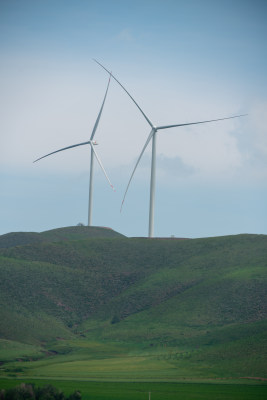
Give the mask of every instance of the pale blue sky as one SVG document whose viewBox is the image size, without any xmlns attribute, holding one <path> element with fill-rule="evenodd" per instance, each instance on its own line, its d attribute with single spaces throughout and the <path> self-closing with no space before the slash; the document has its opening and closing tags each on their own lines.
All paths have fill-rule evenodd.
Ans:
<svg viewBox="0 0 267 400">
<path fill-rule="evenodd" d="M 249 113 L 248 118 L 195 127 L 174 129 L 159 133 L 158 145 L 155 226 L 155 235 L 197 237 L 244 233 L 267 233 L 266 190 L 267 163 L 267 2 L 263 0 L 133 1 L 75 1 L 1 0 L 0 5 L 0 111 L 0 169 L 1 189 L 0 234 L 12 231 L 40 231 L 87 221 L 87 209 L 89 160 L 89 148 L 80 148 L 67 151 L 33 164 L 33 160 L 58 148 L 85 141 L 90 135 L 105 91 L 108 76 L 92 61 L 93 57 L 105 64 L 126 87 L 155 124 L 169 124 L 217 118 L 242 113 Z M 116 83 L 112 82 L 96 138 L 99 143 L 98 151 L 116 189 L 114 194 L 110 189 L 96 167 L 93 218 L 94 225 L 107 226 L 129 236 L 147 236 L 150 154 L 149 146 L 133 180 L 121 215 L 120 205 L 131 171 L 149 132 L 149 127 L 136 107 Z"/>
</svg>

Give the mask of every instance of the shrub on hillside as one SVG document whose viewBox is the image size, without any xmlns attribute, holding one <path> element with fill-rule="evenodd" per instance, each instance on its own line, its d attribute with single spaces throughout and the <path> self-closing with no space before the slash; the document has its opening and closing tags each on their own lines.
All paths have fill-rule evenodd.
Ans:
<svg viewBox="0 0 267 400">
<path fill-rule="evenodd" d="M 77 390 L 68 397 L 66 397 L 64 393 L 51 385 L 47 385 L 43 387 L 37 387 L 33 384 L 28 384 L 22 383 L 22 384 L 13 388 L 5 390 L 1 390 L 0 395 L 0 400 L 81 400 L 81 393 Z"/>
</svg>

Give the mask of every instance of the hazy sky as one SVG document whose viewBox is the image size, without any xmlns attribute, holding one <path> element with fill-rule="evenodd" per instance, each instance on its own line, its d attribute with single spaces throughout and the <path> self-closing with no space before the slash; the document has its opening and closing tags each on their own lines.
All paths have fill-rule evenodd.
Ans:
<svg viewBox="0 0 267 400">
<path fill-rule="evenodd" d="M 248 113 L 248 117 L 204 125 L 170 129 L 158 132 L 155 220 L 155 236 L 201 237 L 243 233 L 267 233 L 267 27 L 267 1 L 263 0 L 117 0 L 0 0 L 0 173 L 1 185 L 0 234 L 12 231 L 40 231 L 87 222 L 87 214 L 90 149 L 85 146 L 59 153 L 34 164 L 33 160 L 56 149 L 88 140 L 97 117 L 109 77 L 92 59 L 100 60 L 123 83 L 154 124 L 164 125 L 218 118 L 238 114 Z M 149 145 L 132 182 L 121 214 L 120 207 L 126 185 L 138 156 L 150 131 L 150 127 L 134 104 L 113 80 L 95 139 L 100 143 L 97 149 L 116 191 L 110 189 L 101 170 L 96 165 L 93 216 L 93 225 L 110 227 L 128 236 L 147 236 L 148 214 L 151 145 Z"/>
</svg>

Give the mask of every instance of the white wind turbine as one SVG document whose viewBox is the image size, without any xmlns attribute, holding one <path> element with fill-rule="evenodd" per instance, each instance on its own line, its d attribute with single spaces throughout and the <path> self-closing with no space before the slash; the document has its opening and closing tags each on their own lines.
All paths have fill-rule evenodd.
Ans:
<svg viewBox="0 0 267 400">
<path fill-rule="evenodd" d="M 199 124 L 207 123 L 224 120 L 235 118 L 243 116 L 248 114 L 227 117 L 204 121 L 179 124 L 166 125 L 162 126 L 155 126 L 136 102 L 130 94 L 114 75 L 109 71 L 101 64 L 97 60 L 93 60 L 97 63 L 112 76 L 115 81 L 119 84 L 132 100 L 138 108 L 150 126 L 151 130 L 149 135 L 141 152 L 138 158 L 132 173 L 125 191 L 121 207 L 122 208 L 124 201 L 134 174 L 142 156 L 151 139 L 152 139 L 152 147 L 151 168 L 150 191 L 149 221 L 149 227 L 148 236 L 153 238 L 154 232 L 154 211 L 155 189 L 155 178 L 156 156 L 156 145 L 157 131 L 170 128 L 185 126 Z"/>
<path fill-rule="evenodd" d="M 97 118 L 89 141 L 84 142 L 66 147 L 60 149 L 45 155 L 41 157 L 33 162 L 36 162 L 42 159 L 58 152 L 62 151 L 76 147 L 85 145 L 89 144 L 91 147 L 91 158 L 90 167 L 89 190 L 88 213 L 88 226 L 91 226 L 92 222 L 92 215 L 93 193 L 93 181 L 94 159 L 95 156 L 108 182 L 114 191 L 114 188 L 109 179 L 100 159 L 94 147 L 98 143 L 93 140 L 98 126 L 103 109 L 108 91 L 110 83 L 111 73 L 109 79 L 107 86 L 103 101 Z"/>
</svg>

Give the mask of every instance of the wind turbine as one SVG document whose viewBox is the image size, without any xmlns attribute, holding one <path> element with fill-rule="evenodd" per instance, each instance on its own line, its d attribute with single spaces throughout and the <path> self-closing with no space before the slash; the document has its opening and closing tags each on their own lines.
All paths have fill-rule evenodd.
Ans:
<svg viewBox="0 0 267 400">
<path fill-rule="evenodd" d="M 92 214 L 93 192 L 93 181 L 94 159 L 95 156 L 110 186 L 114 190 L 112 183 L 110 181 L 101 161 L 94 147 L 97 145 L 97 142 L 93 140 L 100 120 L 103 109 L 106 99 L 110 83 L 111 75 L 110 75 L 102 104 L 97 118 L 89 141 L 84 142 L 66 147 L 60 149 L 45 155 L 41 157 L 33 162 L 36 162 L 55 153 L 59 152 L 76 147 L 85 145 L 89 144 L 91 147 L 91 158 L 90 167 L 89 190 L 88 213 L 88 226 L 91 226 L 92 222 Z"/>
<path fill-rule="evenodd" d="M 119 82 L 117 78 L 100 63 L 96 60 L 93 60 L 98 64 L 113 77 L 113 78 L 122 88 L 128 95 L 135 104 L 142 114 L 150 126 L 151 130 L 149 135 L 141 152 L 138 158 L 132 173 L 125 191 L 121 207 L 122 208 L 124 201 L 134 174 L 143 154 L 151 139 L 152 139 L 152 147 L 151 168 L 150 191 L 149 221 L 149 225 L 148 236 L 153 238 L 154 230 L 154 211 L 155 189 L 155 181 L 156 159 L 156 147 L 157 131 L 170 128 L 186 126 L 191 125 L 201 124 L 230 119 L 237 118 L 248 114 L 246 114 L 227 117 L 217 119 L 194 122 L 180 124 L 176 124 L 160 126 L 155 126 L 137 103 L 123 85 Z"/>
</svg>

